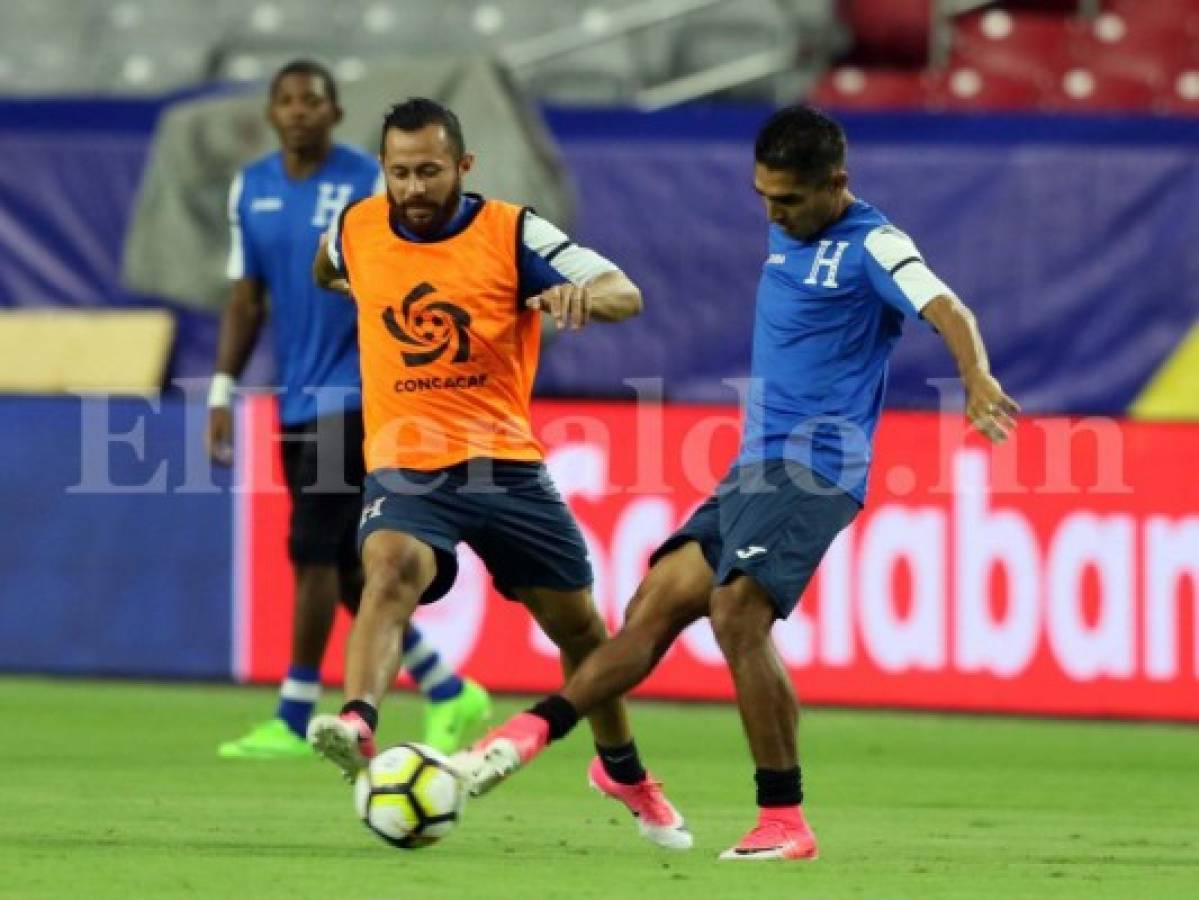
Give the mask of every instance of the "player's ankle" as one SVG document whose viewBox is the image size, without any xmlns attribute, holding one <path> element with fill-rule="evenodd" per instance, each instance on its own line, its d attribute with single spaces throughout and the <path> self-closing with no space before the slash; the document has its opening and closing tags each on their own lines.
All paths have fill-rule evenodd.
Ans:
<svg viewBox="0 0 1199 900">
<path fill-rule="evenodd" d="M 801 768 L 797 765 L 786 769 L 777 769 L 757 768 L 755 772 L 756 794 L 757 805 L 761 808 L 779 808 L 798 807 L 803 801 Z"/>
<path fill-rule="evenodd" d="M 606 774 L 617 783 L 629 786 L 637 785 L 646 780 L 647 774 L 642 764 L 634 741 L 630 740 L 627 744 L 613 747 L 606 747 L 596 744 L 597 753 Z"/>
<path fill-rule="evenodd" d="M 368 726 L 372 734 L 377 730 L 379 714 L 375 706 L 362 700 L 352 700 L 345 703 L 340 710 L 341 715 L 351 714 L 356 715 Z"/>
<path fill-rule="evenodd" d="M 574 706 L 560 694 L 555 694 L 547 697 L 527 710 L 526 714 L 538 717 L 546 722 L 548 726 L 547 743 L 557 740 L 567 735 L 580 720 L 580 715 Z"/>
</svg>

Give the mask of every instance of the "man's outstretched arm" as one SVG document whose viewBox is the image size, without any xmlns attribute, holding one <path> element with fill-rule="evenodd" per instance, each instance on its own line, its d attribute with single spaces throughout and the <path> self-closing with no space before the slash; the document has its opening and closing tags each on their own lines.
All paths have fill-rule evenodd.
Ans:
<svg viewBox="0 0 1199 900">
<path fill-rule="evenodd" d="M 966 392 L 966 414 L 974 426 L 992 441 L 998 443 L 1004 441 L 1015 427 L 1014 417 L 1020 410 L 1019 404 L 1006 395 L 999 383 L 991 374 L 987 352 L 974 315 L 967 306 L 951 294 L 941 294 L 928 302 L 921 310 L 921 316 L 933 326 L 945 342 L 955 361 Z"/>
</svg>

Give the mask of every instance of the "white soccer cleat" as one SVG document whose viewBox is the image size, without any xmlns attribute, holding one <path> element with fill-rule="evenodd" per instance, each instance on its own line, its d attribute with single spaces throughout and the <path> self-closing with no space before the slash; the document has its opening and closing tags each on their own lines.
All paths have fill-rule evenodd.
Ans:
<svg viewBox="0 0 1199 900">
<path fill-rule="evenodd" d="M 373 733 L 365 721 L 355 713 L 346 713 L 339 716 L 325 714 L 316 716 L 310 721 L 307 731 L 308 741 L 319 754 L 339 767 L 346 779 L 352 782 L 375 754 L 375 747 Z"/>
<path fill-rule="evenodd" d="M 644 838 L 661 847 L 673 850 L 687 850 L 693 846 L 693 837 L 682 816 L 664 794 L 661 783 L 653 780 L 648 774 L 643 781 L 635 785 L 626 785 L 618 783 L 607 774 L 600 759 L 596 756 L 589 766 L 588 779 L 590 786 L 606 796 L 624 804 L 636 819 L 639 832 Z"/>
<path fill-rule="evenodd" d="M 538 716 L 526 712 L 516 715 L 486 735 L 467 750 L 454 755 L 451 760 L 462 776 L 471 795 L 477 797 L 488 792 L 503 780 L 537 756 L 548 744 L 549 723 Z"/>
<path fill-rule="evenodd" d="M 497 738 L 482 746 L 463 751 L 451 757 L 451 762 L 459 773 L 470 795 L 476 797 L 486 794 L 520 767 L 523 763 L 514 742 L 504 738 Z"/>
</svg>

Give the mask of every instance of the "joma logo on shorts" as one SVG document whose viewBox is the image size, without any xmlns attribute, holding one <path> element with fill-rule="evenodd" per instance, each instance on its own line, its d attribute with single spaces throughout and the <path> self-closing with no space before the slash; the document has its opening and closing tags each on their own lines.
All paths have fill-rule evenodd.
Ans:
<svg viewBox="0 0 1199 900">
<path fill-rule="evenodd" d="M 767 548 L 760 546 L 755 545 L 742 549 L 737 549 L 735 552 L 739 559 L 746 560 L 753 557 L 767 553 Z"/>
</svg>

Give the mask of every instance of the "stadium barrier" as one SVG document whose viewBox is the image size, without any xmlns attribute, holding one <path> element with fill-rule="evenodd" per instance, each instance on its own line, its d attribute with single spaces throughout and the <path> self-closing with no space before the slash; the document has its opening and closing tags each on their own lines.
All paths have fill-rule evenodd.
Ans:
<svg viewBox="0 0 1199 900">
<path fill-rule="evenodd" d="M 173 319 L 165 310 L 44 310 L 0 309 L 0 392 L 46 394 L 52 393 L 157 395 L 163 385 L 175 328 Z"/>
<path fill-rule="evenodd" d="M 776 646 L 805 703 L 1199 721 L 1199 488 L 1187 474 L 1199 451 L 1199 427 L 1096 419 L 1026 418 L 1013 441 L 995 450 L 968 433 L 958 414 L 892 413 L 883 418 L 867 508 L 833 546 L 798 612 L 775 628 Z M 615 628 L 652 551 L 708 493 L 737 448 L 737 411 L 729 407 L 543 402 L 536 405 L 537 429 L 558 485 L 579 520 L 594 559 L 596 600 Z M 276 681 L 286 666 L 291 586 L 285 551 L 287 501 L 278 467 L 271 399 L 257 396 L 241 406 L 242 463 L 234 505 L 234 673 L 245 681 Z M 463 549 L 459 581 L 449 597 L 417 612 L 423 629 L 453 663 L 494 689 L 541 692 L 560 684 L 555 650 L 519 606 L 499 599 L 478 559 Z M 638 694 L 661 698 L 726 699 L 733 693 L 710 627 L 703 621 L 689 628 Z M 340 619 L 324 673 L 331 683 L 340 680 L 346 620 Z"/>
<path fill-rule="evenodd" d="M 230 472 L 209 467 L 202 441 L 206 413 L 202 400 L 110 398 L 105 396 L 19 397 L 0 397 L 0 605 L 0 671 L 40 672 L 58 675 L 220 679 L 229 678 L 230 616 Z M 204 381 L 194 386 L 202 397 Z"/>
</svg>

